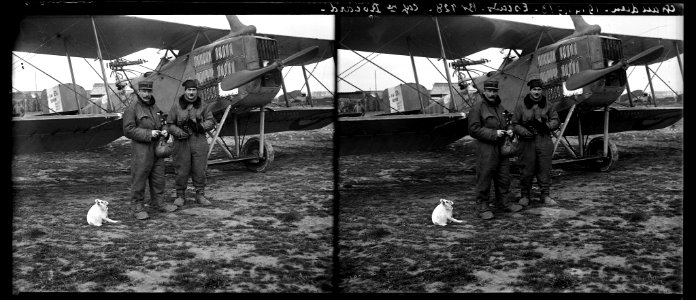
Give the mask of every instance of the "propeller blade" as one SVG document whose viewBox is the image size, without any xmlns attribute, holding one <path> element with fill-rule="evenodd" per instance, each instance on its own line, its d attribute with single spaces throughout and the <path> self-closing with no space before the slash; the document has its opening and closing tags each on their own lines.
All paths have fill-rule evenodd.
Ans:
<svg viewBox="0 0 696 300">
<path fill-rule="evenodd" d="M 282 60 L 283 65 L 289 65 L 304 64 L 304 62 L 308 61 L 317 56 L 319 48 L 318 46 L 313 46 L 302 50 Z"/>
<path fill-rule="evenodd" d="M 647 49 L 627 60 L 627 64 L 632 66 L 639 65 L 643 65 L 648 64 L 658 58 L 663 54 L 664 50 L 664 46 L 658 45 L 651 48 Z"/>
<path fill-rule="evenodd" d="M 566 81 L 566 90 L 574 90 L 582 87 L 597 80 L 610 73 L 624 66 L 625 62 L 622 61 L 612 66 L 604 69 L 598 70 L 585 70 L 575 74 L 569 77 Z"/>
<path fill-rule="evenodd" d="M 566 82 L 566 88 L 569 90 L 574 90 L 593 82 L 610 73 L 626 65 L 641 65 L 646 64 L 660 57 L 664 51 L 664 46 L 658 45 L 641 52 L 626 61 L 622 61 L 610 67 L 599 70 L 585 70 L 575 74 L 568 78 Z"/>
<path fill-rule="evenodd" d="M 272 70 L 277 68 L 279 64 L 276 62 L 266 67 L 254 70 L 244 70 L 233 73 L 225 77 L 221 82 L 220 88 L 225 91 L 231 90 L 238 87 L 243 85 L 268 72 Z"/>
<path fill-rule="evenodd" d="M 280 62 L 276 62 L 266 67 L 253 70 L 244 70 L 236 72 L 225 77 L 221 82 L 220 88 L 225 91 L 231 90 L 245 84 L 266 73 L 287 64 L 301 64 L 315 57 L 318 52 L 319 46 L 312 46 L 287 57 Z"/>
</svg>

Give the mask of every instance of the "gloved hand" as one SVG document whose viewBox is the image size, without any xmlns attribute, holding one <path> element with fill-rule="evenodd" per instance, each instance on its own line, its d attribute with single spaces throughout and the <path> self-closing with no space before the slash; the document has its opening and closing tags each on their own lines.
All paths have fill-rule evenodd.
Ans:
<svg viewBox="0 0 696 300">
<path fill-rule="evenodd" d="M 160 133 L 160 135 L 166 139 L 168 138 L 169 134 L 167 131 L 168 130 L 161 130 Z"/>
<path fill-rule="evenodd" d="M 520 125 L 519 125 L 517 129 L 522 137 L 532 137 L 533 135 L 533 133 L 524 126 Z"/>
<path fill-rule="evenodd" d="M 202 127 L 203 119 L 200 117 L 196 117 L 195 122 L 195 124 L 196 132 L 200 133 L 204 133 L 207 131 Z"/>
<path fill-rule="evenodd" d="M 533 119 L 525 123 L 524 127 L 532 134 L 530 135 L 535 135 L 538 133 L 539 123 L 536 119 Z"/>
<path fill-rule="evenodd" d="M 195 121 L 190 119 L 184 123 L 184 126 L 185 130 L 188 134 L 192 134 L 197 132 L 197 126 Z"/>
<path fill-rule="evenodd" d="M 151 133 L 151 139 L 154 140 L 158 137 L 160 133 L 159 132 L 158 130 L 152 130 Z"/>
<path fill-rule="evenodd" d="M 533 123 L 535 125 L 533 125 L 536 131 L 540 134 L 549 134 L 550 132 L 549 128 L 548 127 L 544 121 L 541 122 L 535 119 Z"/>
</svg>

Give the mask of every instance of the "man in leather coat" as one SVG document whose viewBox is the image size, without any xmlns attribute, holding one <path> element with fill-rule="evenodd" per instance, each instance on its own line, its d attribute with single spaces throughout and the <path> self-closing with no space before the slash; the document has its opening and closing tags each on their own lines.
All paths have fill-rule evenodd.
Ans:
<svg viewBox="0 0 696 300">
<path fill-rule="evenodd" d="M 162 136 L 166 137 L 169 133 L 162 128 L 161 110 L 157 106 L 152 91 L 153 83 L 149 81 L 140 81 L 138 85 L 138 92 L 133 96 L 137 98 L 128 106 L 123 115 L 123 131 L 125 136 L 131 140 L 132 155 L 131 172 L 131 199 L 135 217 L 140 220 L 150 218 L 144 207 L 145 184 L 149 183 L 150 193 L 150 207 L 163 212 L 171 212 L 176 210 L 178 206 L 164 203 L 165 173 L 164 159 L 156 156 L 155 151 L 158 137 Z"/>
<path fill-rule="evenodd" d="M 168 116 L 167 123 L 171 134 L 175 137 L 173 159 L 176 171 L 175 186 L 177 197 L 173 203 L 182 207 L 186 202 L 185 193 L 187 186 L 188 178 L 191 177 L 196 193 L 195 200 L 202 205 L 211 205 L 210 199 L 205 196 L 206 177 L 208 146 L 206 132 L 214 128 L 216 124 L 209 106 L 197 95 L 198 81 L 189 79 L 182 84 L 185 89 L 184 93 L 172 107 Z"/>
<path fill-rule="evenodd" d="M 543 94 L 542 83 L 540 79 L 533 79 L 528 82 L 531 91 L 515 108 L 512 120 L 513 130 L 519 137 L 520 153 L 518 159 L 521 174 L 520 179 L 521 199 L 517 202 L 524 207 L 530 203 L 533 176 L 536 176 L 540 191 L 540 201 L 549 205 L 557 204 L 550 196 L 550 175 L 553 151 L 553 143 L 550 135 L 552 131 L 558 129 L 560 124 L 557 112 L 554 105 L 548 101 Z"/>
<path fill-rule="evenodd" d="M 476 200 L 479 217 L 483 219 L 490 219 L 494 216 L 489 203 L 489 195 L 492 181 L 494 185 L 495 197 L 495 206 L 510 212 L 517 212 L 523 208 L 519 205 L 509 202 L 509 190 L 511 179 L 509 168 L 510 164 L 509 158 L 503 157 L 500 153 L 500 147 L 504 141 L 505 135 L 513 133 L 507 127 L 503 113 L 504 109 L 498 96 L 498 81 L 485 81 L 484 86 L 484 92 L 481 98 L 473 105 L 468 117 L 469 134 L 476 139 Z"/>
</svg>

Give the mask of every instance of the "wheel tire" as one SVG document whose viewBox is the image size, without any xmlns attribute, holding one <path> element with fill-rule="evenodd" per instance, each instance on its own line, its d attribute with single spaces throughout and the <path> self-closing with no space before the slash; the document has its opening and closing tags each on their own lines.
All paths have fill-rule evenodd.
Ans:
<svg viewBox="0 0 696 300">
<path fill-rule="evenodd" d="M 608 154 L 609 159 L 597 161 L 593 164 L 593 168 L 594 168 L 602 172 L 606 172 L 612 170 L 619 158 L 619 153 L 616 144 L 609 140 L 608 147 Z M 587 150 L 587 155 L 590 156 L 599 155 L 600 157 L 603 153 L 603 149 L 604 137 L 595 137 L 588 143 Z"/>
<path fill-rule="evenodd" d="M 274 159 L 274 151 L 272 145 L 266 140 L 264 143 L 264 153 L 263 158 L 256 160 L 247 160 L 243 162 L 249 170 L 256 172 L 264 172 Z M 241 150 L 242 156 L 254 155 L 258 155 L 259 149 L 260 139 L 257 137 L 252 137 L 244 144 Z"/>
</svg>

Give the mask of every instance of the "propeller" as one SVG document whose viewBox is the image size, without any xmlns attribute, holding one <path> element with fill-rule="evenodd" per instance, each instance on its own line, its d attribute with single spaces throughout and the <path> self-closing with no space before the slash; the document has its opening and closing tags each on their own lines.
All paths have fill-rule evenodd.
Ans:
<svg viewBox="0 0 696 300">
<path fill-rule="evenodd" d="M 225 91 L 231 90 L 245 84 L 266 73 L 278 68 L 281 68 L 285 65 L 294 64 L 301 64 L 317 56 L 319 46 L 312 46 L 287 57 L 281 61 L 277 61 L 263 68 L 252 70 L 244 70 L 236 72 L 224 78 L 221 82 L 220 88 Z"/>
<path fill-rule="evenodd" d="M 625 61 L 621 61 L 613 66 L 599 70 L 585 70 L 573 75 L 566 80 L 566 88 L 569 90 L 574 90 L 582 87 L 599 79 L 608 74 L 628 65 L 644 65 L 660 57 L 664 50 L 664 46 L 658 45 L 643 51 L 636 55 Z"/>
</svg>

